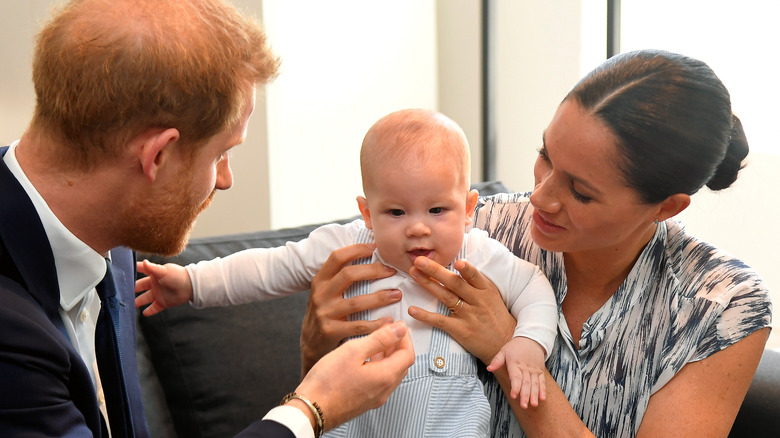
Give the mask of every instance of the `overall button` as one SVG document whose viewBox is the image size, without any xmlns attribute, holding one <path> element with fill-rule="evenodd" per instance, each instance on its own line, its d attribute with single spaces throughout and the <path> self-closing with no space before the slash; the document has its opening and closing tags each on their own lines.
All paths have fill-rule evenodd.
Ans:
<svg viewBox="0 0 780 438">
<path fill-rule="evenodd" d="M 434 364 L 437 368 L 441 369 L 444 368 L 445 364 L 446 364 L 444 358 L 443 358 L 440 356 L 439 356 L 434 359 Z"/>
</svg>

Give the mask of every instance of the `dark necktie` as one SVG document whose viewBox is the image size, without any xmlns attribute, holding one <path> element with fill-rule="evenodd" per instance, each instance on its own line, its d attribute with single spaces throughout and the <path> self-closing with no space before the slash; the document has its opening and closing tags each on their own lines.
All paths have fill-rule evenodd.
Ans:
<svg viewBox="0 0 780 438">
<path fill-rule="evenodd" d="M 101 307 L 96 326 L 95 340 L 96 356 L 101 383 L 106 401 L 106 408 L 111 429 L 112 438 L 133 437 L 134 433 L 126 382 L 123 372 L 119 347 L 119 311 L 120 303 L 116 295 L 117 291 L 110 261 L 106 260 L 107 268 L 104 279 L 95 287 L 101 302 Z"/>
</svg>

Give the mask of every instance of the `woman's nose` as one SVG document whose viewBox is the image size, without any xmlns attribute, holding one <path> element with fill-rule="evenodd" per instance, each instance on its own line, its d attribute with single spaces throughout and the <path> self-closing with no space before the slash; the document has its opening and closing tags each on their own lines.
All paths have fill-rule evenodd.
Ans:
<svg viewBox="0 0 780 438">
<path fill-rule="evenodd" d="M 533 191 L 530 197 L 531 204 L 537 209 L 553 213 L 558 211 L 561 205 L 559 195 L 553 173 L 549 172 L 541 175 L 535 175 L 536 183 Z"/>
</svg>

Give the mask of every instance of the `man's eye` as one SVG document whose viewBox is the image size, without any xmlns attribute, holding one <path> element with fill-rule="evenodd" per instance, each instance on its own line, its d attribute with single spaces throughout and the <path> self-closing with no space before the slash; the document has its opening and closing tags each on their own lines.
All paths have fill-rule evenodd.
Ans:
<svg viewBox="0 0 780 438">
<path fill-rule="evenodd" d="M 388 211 L 392 216 L 396 216 L 396 217 L 404 215 L 404 211 L 399 209 L 392 209 Z"/>
<path fill-rule="evenodd" d="M 432 208 L 428 211 L 432 214 L 441 214 L 444 210 L 444 208 L 442 207 L 435 207 L 433 208 Z"/>
</svg>

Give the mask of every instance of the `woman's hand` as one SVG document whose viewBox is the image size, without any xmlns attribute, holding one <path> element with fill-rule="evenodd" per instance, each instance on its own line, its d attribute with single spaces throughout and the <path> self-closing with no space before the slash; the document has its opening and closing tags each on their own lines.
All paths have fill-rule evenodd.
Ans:
<svg viewBox="0 0 780 438">
<path fill-rule="evenodd" d="M 337 347 L 343 339 L 354 336 L 365 335 L 392 321 L 389 317 L 373 321 L 349 321 L 348 316 L 354 313 L 384 306 L 401 300 L 401 292 L 397 290 L 386 290 L 347 299 L 342 297 L 345 290 L 356 281 L 373 280 L 392 276 L 397 271 L 380 263 L 353 265 L 349 264 L 357 259 L 370 257 L 376 246 L 372 244 L 355 244 L 334 251 L 313 279 L 306 312 L 303 322 L 300 344 L 302 355 L 302 377 L 323 356 Z"/>
<path fill-rule="evenodd" d="M 488 365 L 504 344 L 512 338 L 516 322 L 507 309 L 495 285 L 478 271 L 475 267 L 464 260 L 457 260 L 454 265 L 460 274 L 452 272 L 435 262 L 424 257 L 418 257 L 410 273 L 419 284 L 443 303 L 453 310 L 450 316 L 429 312 L 421 308 L 413 306 L 408 309 L 409 315 L 416 319 L 441 329 L 449 334 L 468 351 Z"/>
</svg>

